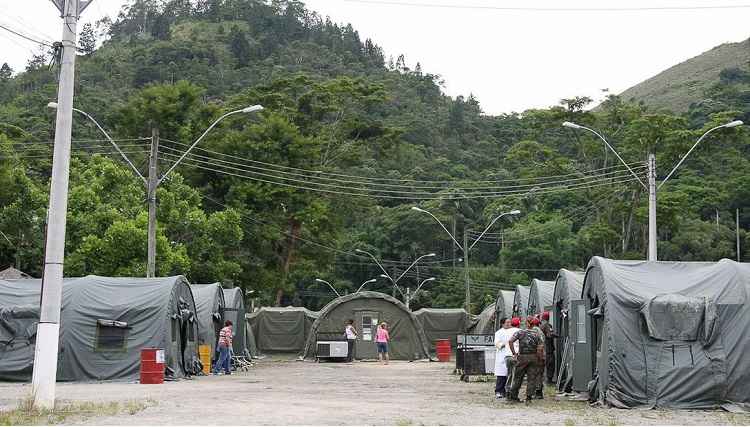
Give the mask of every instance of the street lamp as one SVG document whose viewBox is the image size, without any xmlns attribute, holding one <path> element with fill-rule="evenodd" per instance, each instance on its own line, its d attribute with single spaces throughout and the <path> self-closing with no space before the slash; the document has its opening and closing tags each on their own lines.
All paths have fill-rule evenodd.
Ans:
<svg viewBox="0 0 750 427">
<path fill-rule="evenodd" d="M 648 261 L 657 261 L 658 257 L 657 252 L 657 233 L 656 210 L 657 190 L 668 180 L 685 159 L 693 150 L 707 135 L 716 130 L 724 128 L 730 128 L 739 126 L 744 123 L 740 120 L 736 120 L 713 128 L 704 133 L 681 159 L 678 163 L 661 183 L 657 188 L 656 182 L 656 162 L 654 153 L 649 153 L 648 158 L 648 186 L 644 183 L 600 133 L 590 128 L 574 123 L 566 121 L 562 123 L 562 126 L 577 130 L 582 129 L 591 132 L 601 139 L 605 144 L 628 170 L 649 193 L 648 256 Z"/>
<path fill-rule="evenodd" d="M 479 235 L 470 246 L 468 243 L 468 229 L 464 229 L 463 238 L 464 242 L 462 246 L 451 233 L 447 229 L 439 219 L 435 215 L 428 211 L 415 206 L 414 205 L 411 209 L 418 212 L 425 213 L 432 217 L 450 237 L 463 254 L 465 282 L 465 299 L 466 311 L 471 313 L 470 306 L 470 288 L 469 265 L 469 252 L 499 219 L 507 215 L 517 215 L 521 213 L 521 211 L 517 209 L 502 213 L 493 219 L 480 235 Z"/>
<path fill-rule="evenodd" d="M 377 281 L 377 279 L 371 279 L 362 283 L 360 287 L 359 287 L 355 293 L 359 293 L 362 289 L 365 286 L 370 283 L 373 283 Z"/>
<path fill-rule="evenodd" d="M 421 288 L 425 283 L 430 282 L 436 280 L 435 276 L 430 278 L 424 279 L 418 286 L 413 293 L 408 293 L 409 289 L 407 287 L 407 293 L 408 297 L 406 301 L 406 304 L 407 308 L 410 308 L 410 304 L 412 299 L 416 297 Z"/>
<path fill-rule="evenodd" d="M 229 112 L 221 116 L 210 125 L 203 133 L 161 177 L 158 177 L 157 166 L 157 150 L 154 143 L 154 138 L 152 135 L 152 143 L 151 154 L 149 164 L 149 173 L 148 178 L 144 177 L 125 154 L 121 150 L 110 136 L 91 115 L 79 109 L 73 108 L 73 110 L 83 115 L 93 122 L 130 166 L 133 171 L 139 176 L 146 186 L 147 196 L 149 207 L 148 230 L 147 268 L 146 277 L 155 277 L 156 239 L 156 189 L 164 180 L 214 127 L 226 118 L 234 114 L 259 112 L 265 109 L 260 105 L 254 105 L 245 108 Z M 47 106 L 54 109 L 58 107 L 57 102 L 50 102 Z"/>
<path fill-rule="evenodd" d="M 337 297 L 341 297 L 341 296 L 337 290 L 328 282 L 324 280 L 316 278 L 315 281 L 319 283 L 323 283 L 329 286 L 334 292 L 337 296 Z"/>
<path fill-rule="evenodd" d="M 435 253 L 431 253 L 423 255 L 414 260 L 409 267 L 406 268 L 398 278 L 394 279 L 389 275 L 387 271 L 377 259 L 374 255 L 366 251 L 359 249 L 355 249 L 355 252 L 365 254 L 369 256 L 378 266 L 383 272 L 380 276 L 389 280 L 392 284 L 395 289 L 405 298 L 408 296 L 398 287 L 398 283 L 400 279 L 404 277 L 408 271 L 412 268 L 422 259 L 428 257 L 433 257 L 437 255 Z"/>
</svg>

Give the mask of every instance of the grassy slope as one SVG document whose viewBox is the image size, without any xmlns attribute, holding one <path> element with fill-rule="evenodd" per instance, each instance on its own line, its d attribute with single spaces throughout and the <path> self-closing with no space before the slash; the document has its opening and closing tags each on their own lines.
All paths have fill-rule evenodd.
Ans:
<svg viewBox="0 0 750 427">
<path fill-rule="evenodd" d="M 719 74 L 723 69 L 733 67 L 746 67 L 750 59 L 750 39 L 742 42 L 723 44 L 695 57 L 674 66 L 639 84 L 624 91 L 621 95 L 624 100 L 642 101 L 650 107 L 678 112 L 685 112 L 692 102 L 701 101 L 704 91 L 719 80 Z"/>
</svg>

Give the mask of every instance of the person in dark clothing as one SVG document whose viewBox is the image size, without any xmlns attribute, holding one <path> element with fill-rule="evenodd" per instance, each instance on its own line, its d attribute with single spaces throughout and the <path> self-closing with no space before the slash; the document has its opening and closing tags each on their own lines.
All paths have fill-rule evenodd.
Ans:
<svg viewBox="0 0 750 427">
<path fill-rule="evenodd" d="M 544 335 L 545 357 L 545 369 L 547 384 L 552 385 L 555 381 L 554 375 L 555 373 L 555 354 L 554 341 L 557 336 L 554 332 L 554 330 L 549 320 L 550 318 L 550 312 L 545 311 L 542 315 L 541 329 Z"/>
<path fill-rule="evenodd" d="M 526 399 L 527 403 L 531 400 L 538 389 L 538 385 L 541 380 L 544 355 L 544 345 L 542 337 L 536 332 L 532 330 L 533 326 L 533 317 L 527 318 L 527 329 L 517 331 L 511 338 L 508 343 L 508 348 L 512 354 L 513 358 L 516 362 L 513 375 L 513 382 L 508 399 L 510 401 L 519 401 L 519 393 L 523 380 L 524 376 L 527 376 Z M 516 350 L 514 344 L 518 341 L 518 350 Z"/>
</svg>

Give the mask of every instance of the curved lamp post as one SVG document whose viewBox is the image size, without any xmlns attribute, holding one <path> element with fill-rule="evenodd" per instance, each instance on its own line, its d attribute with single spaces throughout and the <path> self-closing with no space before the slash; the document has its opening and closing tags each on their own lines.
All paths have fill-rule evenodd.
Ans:
<svg viewBox="0 0 750 427">
<path fill-rule="evenodd" d="M 469 265 L 469 261 L 468 257 L 470 251 L 477 243 L 499 219 L 507 215 L 517 215 L 521 213 L 521 211 L 517 209 L 502 213 L 493 219 L 479 236 L 475 239 L 471 245 L 468 244 L 468 230 L 464 229 L 464 243 L 462 246 L 451 233 L 447 229 L 444 225 L 435 215 L 428 211 L 419 207 L 413 206 L 411 209 L 418 212 L 425 213 L 432 217 L 450 237 L 463 254 L 465 281 L 465 303 L 467 312 L 471 314 L 470 305 L 470 288 Z"/>
<path fill-rule="evenodd" d="M 323 283 L 329 286 L 332 291 L 338 296 L 336 297 L 341 297 L 341 296 L 337 290 L 328 282 L 324 280 L 316 278 L 314 282 Z"/>
<path fill-rule="evenodd" d="M 648 185 L 644 184 L 642 180 L 638 177 L 617 152 L 600 133 L 590 128 L 571 122 L 563 122 L 562 126 L 574 129 L 582 129 L 591 132 L 602 140 L 605 144 L 628 170 L 649 193 L 648 253 L 648 261 L 658 261 L 656 209 L 657 191 L 674 173 L 687 157 L 707 135 L 718 129 L 736 127 L 744 124 L 741 120 L 736 120 L 731 122 L 712 128 L 703 134 L 657 187 L 656 182 L 656 174 L 655 155 L 651 152 L 648 157 Z"/>
</svg>

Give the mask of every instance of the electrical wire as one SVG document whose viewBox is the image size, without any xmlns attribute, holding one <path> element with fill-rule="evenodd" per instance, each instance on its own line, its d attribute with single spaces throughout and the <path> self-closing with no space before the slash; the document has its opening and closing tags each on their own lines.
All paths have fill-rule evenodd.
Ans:
<svg viewBox="0 0 750 427">
<path fill-rule="evenodd" d="M 304 180 L 238 168 L 195 159 L 188 156 L 184 158 L 195 163 L 189 163 L 194 166 L 198 164 L 233 170 L 242 172 L 252 175 L 244 177 L 251 179 L 257 175 L 268 178 L 297 183 L 362 192 L 370 192 L 380 194 L 384 193 L 389 194 L 396 194 L 416 196 L 434 195 L 436 193 L 423 191 L 414 191 L 358 187 L 353 187 L 349 185 L 342 185 L 333 183 L 316 181 L 314 177 L 310 177 L 306 180 Z M 601 182 L 611 179 L 619 179 L 631 176 L 630 172 L 622 170 L 606 176 L 592 178 L 588 181 L 584 182 L 563 182 L 553 187 L 578 185 Z M 494 195 L 492 196 L 526 193 L 525 188 L 507 187 L 491 191 L 473 191 L 466 193 L 473 195 Z M 162 152 L 167 157 L 177 160 L 181 158 L 182 155 Z M 543 187 L 537 185 L 535 188 L 543 189 Z M 217 172 L 226 172 L 214 169 Z M 465 189 L 454 189 L 457 190 L 467 190 Z M 455 190 L 453 189 L 443 189 L 446 190 Z"/>
<path fill-rule="evenodd" d="M 411 190 L 421 189 L 450 190 L 482 190 L 525 189 L 532 191 L 543 185 L 575 183 L 584 180 L 610 177 L 615 174 L 630 172 L 621 166 L 612 167 L 609 171 L 596 174 L 590 174 L 562 180 L 540 182 L 502 187 L 465 187 L 466 181 L 452 181 L 453 187 L 437 186 L 420 186 L 397 184 L 387 184 L 364 181 L 356 181 L 320 176 L 314 172 L 304 174 L 300 173 L 283 171 L 223 160 L 191 153 L 184 158 L 190 158 L 197 162 L 214 166 L 254 173 L 258 170 L 257 174 L 265 176 L 272 176 L 261 172 L 286 175 L 318 180 L 331 181 L 338 183 L 351 184 L 386 188 L 381 192 L 401 193 L 396 188 L 407 188 Z M 164 153 L 179 156 L 183 155 L 184 151 L 168 147 L 160 147 L 160 148 L 174 153 Z M 275 176 L 279 179 L 296 182 L 304 182 L 294 178 L 281 177 Z M 633 168 L 637 170 L 648 168 L 643 163 Z"/>
<path fill-rule="evenodd" d="M 469 5 L 425 3 L 403 1 L 383 0 L 378 1 L 374 0 L 342 0 L 345 2 L 376 5 L 383 6 L 400 6 L 430 8 L 457 9 L 482 10 L 512 11 L 519 12 L 625 12 L 648 11 L 693 11 L 727 9 L 743 9 L 750 8 L 750 4 L 732 5 L 686 6 L 663 6 L 629 7 L 613 7 L 609 8 L 593 7 L 576 7 L 572 8 L 550 7 L 523 7 L 501 6 Z"/>
<path fill-rule="evenodd" d="M 459 180 L 439 181 L 441 180 L 422 180 L 391 178 L 373 177 L 365 177 L 354 175 L 320 171 L 316 171 L 288 166 L 258 161 L 242 157 L 205 149 L 200 147 L 194 147 L 194 151 L 199 151 L 260 165 L 272 168 L 295 171 L 303 173 L 307 175 L 326 176 L 350 178 L 372 181 L 378 181 L 406 183 L 410 182 L 414 183 L 447 184 L 454 186 Z M 555 179 L 573 176 L 580 176 L 580 170 L 566 174 L 541 177 L 524 177 L 500 180 L 485 180 L 471 181 L 478 183 L 493 183 L 512 182 Z M 595 169 L 589 172 L 596 173 L 615 168 L 621 168 L 620 164 L 599 169 Z M 186 147 L 191 145 L 163 138 L 160 140 Z M 638 162 L 627 165 L 633 167 L 646 167 L 644 162 Z"/>
<path fill-rule="evenodd" d="M 0 29 L 7 30 L 5 31 L 9 32 L 26 40 L 42 46 L 45 46 L 50 48 L 54 48 L 55 47 L 51 44 L 41 41 L 35 39 L 31 37 L 14 30 L 7 26 L 0 23 Z"/>
</svg>

